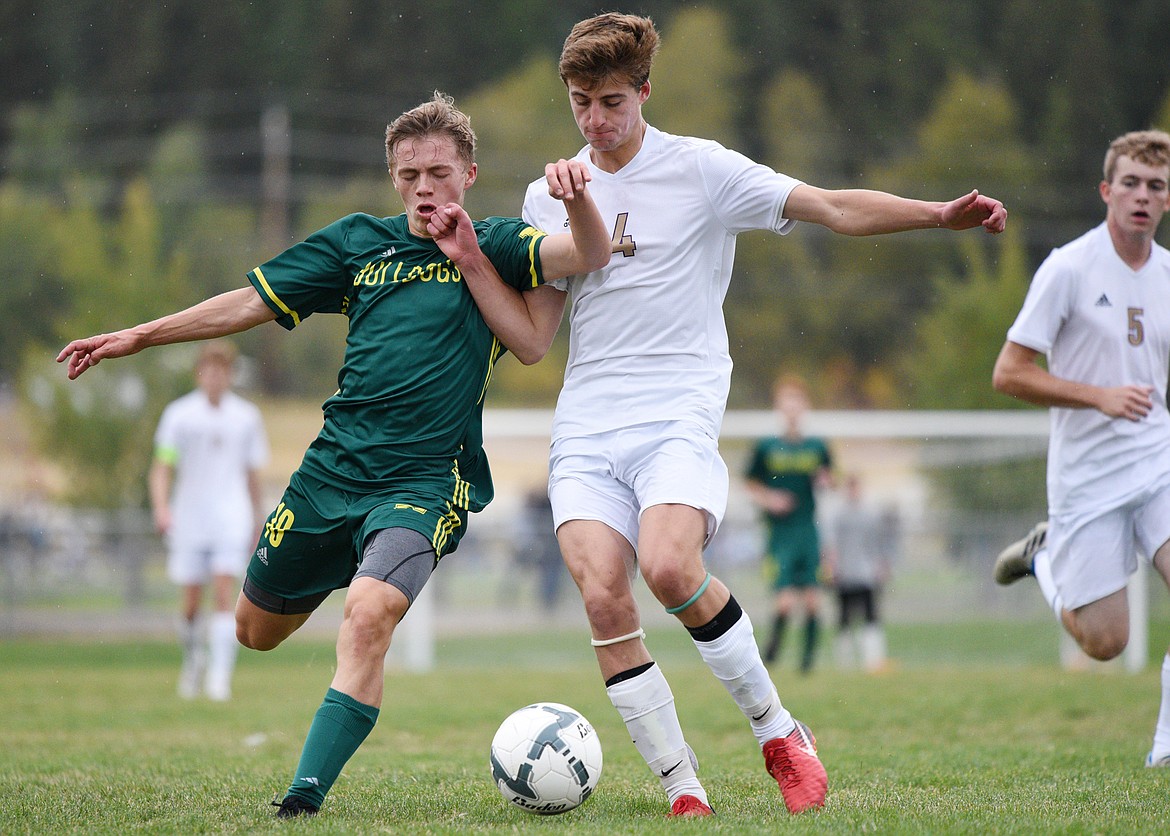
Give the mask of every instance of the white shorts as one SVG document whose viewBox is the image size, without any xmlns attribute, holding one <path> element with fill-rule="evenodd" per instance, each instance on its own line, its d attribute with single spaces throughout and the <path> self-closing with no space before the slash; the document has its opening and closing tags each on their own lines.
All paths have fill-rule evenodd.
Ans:
<svg viewBox="0 0 1170 836">
<path fill-rule="evenodd" d="M 1170 478 L 1118 508 L 1092 514 L 1064 514 L 1051 516 L 1047 540 L 1053 578 L 1066 609 L 1072 610 L 1104 598 L 1126 587 L 1130 576 L 1138 569 L 1138 552 L 1149 561 L 1158 549 L 1170 539 Z"/>
<path fill-rule="evenodd" d="M 598 434 L 555 439 L 551 447 L 549 494 L 556 528 L 568 520 L 597 520 L 618 532 L 636 548 L 641 514 L 648 507 L 664 504 L 682 504 L 707 512 L 707 542 L 714 535 L 725 513 L 729 486 L 728 470 L 718 451 L 718 441 L 697 425 L 683 420 L 642 424 Z"/>
<path fill-rule="evenodd" d="M 238 541 L 230 544 L 226 543 L 191 545 L 180 543 L 171 545 L 168 552 L 167 573 L 171 582 L 179 585 L 208 584 L 214 576 L 222 575 L 241 578 L 246 570 L 254 544 L 249 541 Z"/>
</svg>

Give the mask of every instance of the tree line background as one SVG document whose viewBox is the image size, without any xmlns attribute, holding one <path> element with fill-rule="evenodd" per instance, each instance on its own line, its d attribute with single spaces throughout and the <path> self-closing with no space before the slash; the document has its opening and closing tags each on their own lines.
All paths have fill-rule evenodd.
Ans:
<svg viewBox="0 0 1170 836">
<path fill-rule="evenodd" d="M 382 141 L 386 122 L 441 88 L 469 114 L 480 138 L 480 178 L 467 200 L 472 215 L 518 214 L 524 188 L 551 159 L 570 156 L 581 146 L 554 63 L 572 22 L 602 10 L 594 2 L 293 0 L 217 4 L 30 0 L 0 7 L 0 311 L 0 385 L 26 407 L 51 448 L 65 457 L 82 450 L 95 485 L 143 466 L 126 452 L 141 443 L 164 401 L 189 385 L 189 352 L 164 349 L 114 364 L 67 387 L 51 358 L 66 340 L 162 315 L 243 283 L 245 271 L 335 218 L 355 210 L 390 216 L 402 210 L 386 173 Z M 1164 59 L 1170 5 L 1163 0 L 1007 0 L 993 7 L 972 0 L 878 4 L 857 0 L 662 2 L 624 4 L 623 10 L 654 16 L 664 36 L 646 116 L 664 131 L 708 136 L 792 176 L 825 187 L 865 186 L 927 199 L 949 199 L 976 187 L 1005 201 L 1011 215 L 1005 235 L 930 233 L 850 240 L 804 224 L 783 238 L 763 233 L 743 235 L 726 309 L 736 366 L 731 407 L 766 407 L 770 381 L 780 368 L 807 375 L 819 408 L 1009 408 L 1018 404 L 990 391 L 990 369 L 1035 268 L 1048 252 L 1103 220 L 1097 188 L 1106 143 L 1125 130 L 1170 126 L 1170 67 Z M 321 316 L 289 334 L 273 325 L 239 337 L 260 393 L 325 400 L 334 390 L 345 322 Z M 563 327 L 550 358 L 530 369 L 506 361 L 489 396 L 494 405 L 552 405 L 563 369 L 568 329 Z"/>
</svg>

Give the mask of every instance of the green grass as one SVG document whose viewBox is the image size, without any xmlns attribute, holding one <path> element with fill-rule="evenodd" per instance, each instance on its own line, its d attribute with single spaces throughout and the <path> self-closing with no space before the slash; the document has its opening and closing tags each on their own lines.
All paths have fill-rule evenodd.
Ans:
<svg viewBox="0 0 1170 836">
<path fill-rule="evenodd" d="M 317 818 L 276 823 L 269 801 L 287 786 L 310 720 L 332 673 L 333 649 L 323 642 L 296 637 L 271 654 L 242 653 L 233 701 L 225 705 L 180 702 L 173 694 L 178 652 L 169 642 L 8 641 L 0 644 L 0 775 L 6 790 L 0 809 L 0 833 L 540 833 L 814 832 L 819 833 L 1152 833 L 1170 830 L 1166 771 L 1141 768 L 1157 709 L 1159 681 L 1156 667 L 1144 673 L 1064 673 L 1055 666 L 1055 632 L 1046 625 L 903 627 L 891 634 L 891 648 L 903 663 L 896 673 L 874 677 L 825 669 L 807 677 L 776 671 L 782 699 L 816 733 L 831 780 L 826 809 L 796 818 L 787 816 L 742 718 L 678 631 L 653 631 L 650 642 L 666 671 L 718 817 L 710 822 L 667 821 L 663 794 L 636 753 L 601 687 L 587 643 L 577 634 L 443 639 L 438 649 L 439 667 L 429 674 L 389 673 L 380 724 L 345 770 Z M 604 744 L 605 766 L 598 790 L 583 807 L 559 817 L 537 818 L 506 806 L 489 779 L 486 748 L 499 721 L 515 707 L 540 699 L 569 703 L 590 717 Z M 1007 647 L 1001 663 L 986 661 L 993 646 Z"/>
</svg>

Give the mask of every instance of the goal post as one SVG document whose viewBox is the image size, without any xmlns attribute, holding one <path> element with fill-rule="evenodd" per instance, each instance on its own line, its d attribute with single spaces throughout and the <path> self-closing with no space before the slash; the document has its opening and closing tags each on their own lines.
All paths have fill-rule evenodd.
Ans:
<svg viewBox="0 0 1170 836">
<path fill-rule="evenodd" d="M 1024 584 L 998 588 L 991 580 L 992 562 L 1001 547 L 1022 536 L 1045 511 L 1044 467 L 1048 434 L 1047 409 L 1012 410 L 813 410 L 805 416 L 805 433 L 826 438 L 833 451 L 835 470 L 858 472 L 882 500 L 901 509 L 907 543 L 887 594 L 887 613 L 901 622 L 1016 620 L 1036 622 L 1053 618 L 1036 590 Z M 478 629 L 541 629 L 549 624 L 534 600 L 528 570 L 513 563 L 520 534 L 523 497 L 546 483 L 552 409 L 486 409 L 483 438 L 496 484 L 496 501 L 474 516 L 459 551 L 436 575 L 395 635 L 390 662 L 409 670 L 428 670 L 434 663 L 435 637 L 441 630 Z M 759 576 L 759 517 L 746 492 L 742 474 L 756 438 L 778 433 L 777 417 L 769 410 L 731 410 L 724 418 L 719 446 L 731 474 L 728 513 L 706 556 L 713 570 L 735 581 L 736 595 L 745 608 L 770 609 L 770 594 Z M 964 468 L 999 468 L 1026 460 L 1028 484 L 1013 487 L 1029 500 L 1027 506 L 989 512 L 971 510 L 961 489 L 938 499 L 937 482 Z M 1123 661 L 1128 671 L 1142 670 L 1147 662 L 1149 609 L 1144 572 L 1136 574 L 1130 586 L 1130 643 Z M 670 620 L 654 606 L 644 606 L 642 614 L 648 628 Z M 580 620 L 579 606 L 564 605 L 562 619 Z"/>
</svg>

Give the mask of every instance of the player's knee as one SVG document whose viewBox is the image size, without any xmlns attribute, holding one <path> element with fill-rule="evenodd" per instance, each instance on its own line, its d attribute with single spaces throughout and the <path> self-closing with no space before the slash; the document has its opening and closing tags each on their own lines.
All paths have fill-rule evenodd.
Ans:
<svg viewBox="0 0 1170 836">
<path fill-rule="evenodd" d="M 625 633 L 637 628 L 638 624 L 637 608 L 631 597 L 623 594 L 621 590 L 603 586 L 582 587 L 582 599 L 586 614 L 595 636 L 609 637 Z"/>
<path fill-rule="evenodd" d="M 1122 630 L 1111 630 L 1099 632 L 1083 631 L 1076 636 L 1078 643 L 1084 652 L 1091 658 L 1098 661 L 1109 661 L 1121 655 L 1128 643 L 1128 629 Z"/>
<path fill-rule="evenodd" d="M 347 608 L 344 618 L 346 630 L 355 652 L 363 656 L 384 656 L 389 647 L 394 629 L 403 614 L 381 601 L 360 601 Z"/>
<path fill-rule="evenodd" d="M 657 599 L 668 607 L 687 600 L 693 596 L 704 580 L 705 572 L 697 576 L 673 562 L 662 562 L 649 569 L 643 568 L 646 583 Z"/>
<path fill-rule="evenodd" d="M 280 645 L 286 635 L 272 632 L 271 630 L 264 630 L 253 624 L 237 618 L 236 625 L 236 637 L 239 644 L 248 649 L 260 651 L 266 651 L 274 649 Z"/>
</svg>

